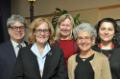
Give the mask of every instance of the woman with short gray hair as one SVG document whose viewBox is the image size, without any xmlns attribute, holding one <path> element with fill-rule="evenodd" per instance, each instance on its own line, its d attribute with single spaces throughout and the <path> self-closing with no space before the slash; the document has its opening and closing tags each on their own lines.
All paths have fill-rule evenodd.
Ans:
<svg viewBox="0 0 120 79">
<path fill-rule="evenodd" d="M 97 52 L 93 50 L 92 49 L 93 44 L 94 46 L 96 35 L 96 31 L 92 25 L 88 23 L 83 23 L 79 25 L 74 29 L 74 33 L 73 31 L 76 41 L 76 42 L 80 51 L 73 55 L 68 59 L 68 75 L 69 79 L 111 79 L 111 76 L 109 64 L 107 57 L 102 54 Z"/>
</svg>

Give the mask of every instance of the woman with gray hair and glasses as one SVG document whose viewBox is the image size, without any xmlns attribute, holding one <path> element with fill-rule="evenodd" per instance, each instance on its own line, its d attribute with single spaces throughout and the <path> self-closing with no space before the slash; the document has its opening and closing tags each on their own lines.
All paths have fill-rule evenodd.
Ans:
<svg viewBox="0 0 120 79">
<path fill-rule="evenodd" d="M 73 32 L 76 40 L 77 46 L 78 44 L 79 52 L 76 54 L 71 56 L 68 60 L 68 75 L 69 79 L 111 79 L 111 75 L 110 70 L 108 59 L 104 55 L 93 50 L 92 49 L 93 44 L 94 46 L 96 35 L 97 37 L 96 32 L 96 31 L 93 26 L 92 26 L 88 23 L 83 23 L 79 25 L 78 25 L 74 30 Z"/>
</svg>

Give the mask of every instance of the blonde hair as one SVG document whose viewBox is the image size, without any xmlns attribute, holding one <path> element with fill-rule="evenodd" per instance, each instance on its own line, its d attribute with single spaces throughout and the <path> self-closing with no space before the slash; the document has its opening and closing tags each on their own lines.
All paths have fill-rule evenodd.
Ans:
<svg viewBox="0 0 120 79">
<path fill-rule="evenodd" d="M 53 41 L 54 30 L 52 25 L 50 21 L 48 19 L 44 18 L 37 18 L 30 24 L 29 29 L 29 33 L 28 40 L 30 44 L 35 42 L 36 41 L 34 33 L 36 28 L 44 22 L 46 22 L 48 25 L 48 27 L 50 31 L 49 41 L 48 39 L 49 42 Z"/>
<path fill-rule="evenodd" d="M 74 26 L 74 20 L 72 16 L 73 15 L 68 14 L 64 14 L 60 16 L 58 20 L 58 22 L 56 28 L 55 38 L 53 39 L 58 40 L 60 39 L 60 26 L 61 22 L 62 22 L 66 19 L 68 19 L 66 18 L 70 19 L 71 23 L 74 29 L 75 24 Z M 72 29 L 70 36 L 72 39 L 73 37 L 73 31 Z"/>
</svg>

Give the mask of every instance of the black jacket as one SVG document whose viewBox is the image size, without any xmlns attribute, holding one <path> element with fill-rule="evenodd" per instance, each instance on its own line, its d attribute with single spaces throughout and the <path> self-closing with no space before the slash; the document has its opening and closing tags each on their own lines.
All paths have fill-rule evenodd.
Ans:
<svg viewBox="0 0 120 79">
<path fill-rule="evenodd" d="M 20 50 L 16 63 L 13 73 L 13 75 L 12 79 L 66 79 L 67 75 L 65 67 L 64 59 L 62 50 L 59 48 L 55 46 L 54 48 L 52 45 L 51 50 L 47 55 L 45 62 L 43 73 L 43 75 L 41 78 L 39 68 L 38 66 L 37 59 L 36 57 L 30 49 L 31 48 L 30 46 L 25 48 L 24 48 Z"/>
<path fill-rule="evenodd" d="M 113 52 L 113 53 L 110 59 L 110 63 L 112 75 L 112 79 L 120 79 L 120 48 L 116 48 Z"/>
<path fill-rule="evenodd" d="M 0 47 L 0 79 L 10 79 L 12 72 L 14 66 L 16 61 L 16 57 L 13 46 L 12 45 L 11 41 L 7 41 L 7 42 L 1 44 Z M 25 44 L 27 45 L 26 41 Z"/>
</svg>

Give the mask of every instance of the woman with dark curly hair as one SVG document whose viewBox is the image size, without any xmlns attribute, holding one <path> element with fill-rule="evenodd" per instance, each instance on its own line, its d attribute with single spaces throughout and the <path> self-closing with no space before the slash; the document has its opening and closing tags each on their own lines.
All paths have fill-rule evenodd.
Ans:
<svg viewBox="0 0 120 79">
<path fill-rule="evenodd" d="M 117 29 L 118 28 L 116 23 L 114 19 L 110 18 L 103 18 L 103 19 L 99 21 L 96 27 L 97 33 L 96 44 L 97 45 L 93 46 L 93 49 L 100 52 L 104 54 L 109 58 L 111 69 L 113 79 L 119 79 L 120 79 L 120 74 L 119 75 L 120 72 L 120 71 L 118 72 L 116 72 L 116 67 L 117 69 L 120 68 L 120 64 L 118 67 L 119 62 L 117 62 L 118 60 L 116 62 L 116 55 L 114 53 L 115 51 L 119 46 L 117 43 L 116 39 Z M 119 76 L 119 78 L 117 78 L 118 76 Z M 115 64 L 116 63 L 118 64 Z"/>
</svg>

